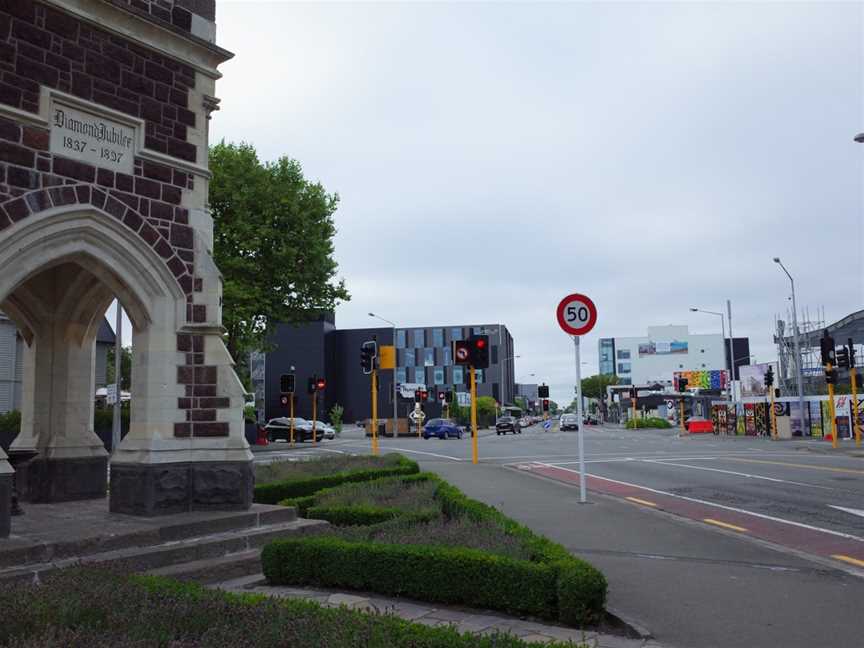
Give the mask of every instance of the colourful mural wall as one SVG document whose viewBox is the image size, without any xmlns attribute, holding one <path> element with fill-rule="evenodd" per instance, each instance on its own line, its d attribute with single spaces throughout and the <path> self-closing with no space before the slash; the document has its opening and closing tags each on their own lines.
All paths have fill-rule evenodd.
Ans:
<svg viewBox="0 0 864 648">
<path fill-rule="evenodd" d="M 685 378 L 688 382 L 687 389 L 711 389 L 718 390 L 726 388 L 728 382 L 726 370 L 699 370 L 697 371 L 682 371 L 673 373 L 673 380 L 676 391 L 680 391 L 678 385 L 679 378 Z"/>
</svg>

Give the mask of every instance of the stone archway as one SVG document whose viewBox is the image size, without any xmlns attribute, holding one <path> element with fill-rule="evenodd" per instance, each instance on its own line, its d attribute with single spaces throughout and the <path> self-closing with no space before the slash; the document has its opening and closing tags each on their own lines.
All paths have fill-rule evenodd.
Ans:
<svg viewBox="0 0 864 648">
<path fill-rule="evenodd" d="M 110 507 L 115 512 L 148 515 L 198 509 L 246 509 L 251 503 L 252 475 L 250 453 L 242 432 L 243 391 L 216 326 L 199 317 L 190 295 L 187 268 L 159 236 L 149 240 L 143 233 L 144 221 L 130 209 L 110 211 L 109 204 L 97 205 L 95 189 L 83 202 L 81 193 L 70 192 L 77 200 L 38 211 L 7 228 L 0 239 L 0 308 L 16 322 L 26 343 L 22 397 L 22 430 L 12 447 L 39 451 L 22 480 L 28 499 L 47 502 L 105 496 L 108 455 L 93 430 L 94 344 L 101 315 L 116 296 L 133 322 L 134 365 L 130 430 L 111 460 Z M 27 205 L 47 206 L 31 200 Z"/>
</svg>

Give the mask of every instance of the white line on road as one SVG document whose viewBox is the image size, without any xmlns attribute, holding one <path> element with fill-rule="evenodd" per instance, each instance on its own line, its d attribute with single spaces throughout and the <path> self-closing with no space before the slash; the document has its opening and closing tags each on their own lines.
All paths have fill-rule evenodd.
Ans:
<svg viewBox="0 0 864 648">
<path fill-rule="evenodd" d="M 832 508 L 839 510 L 858 516 L 864 517 L 864 510 L 844 507 L 840 506 L 832 505 L 828 505 Z"/>
<path fill-rule="evenodd" d="M 662 460 L 648 459 L 639 460 L 645 463 L 650 463 L 688 468 L 696 470 L 701 470 L 726 474 L 753 479 L 756 479 L 779 483 L 796 485 L 813 488 L 828 490 L 835 490 L 828 487 L 788 480 L 752 474 L 744 473 L 721 469 L 677 463 L 680 460 L 671 458 Z"/>
<path fill-rule="evenodd" d="M 623 481 L 595 475 L 586 475 L 586 476 L 643 490 L 666 496 L 735 512 L 814 531 L 821 532 L 847 539 L 864 542 L 864 538 L 850 534 L 839 532 L 794 521 L 758 513 L 705 500 L 698 499 Z M 534 462 L 541 465 L 579 474 L 579 471 L 541 462 Z"/>
<path fill-rule="evenodd" d="M 395 450 L 399 451 L 432 456 L 451 460 L 459 462 L 465 461 L 462 459 L 446 455 L 423 451 L 419 451 L 415 450 L 388 446 L 387 449 L 390 450 Z"/>
</svg>

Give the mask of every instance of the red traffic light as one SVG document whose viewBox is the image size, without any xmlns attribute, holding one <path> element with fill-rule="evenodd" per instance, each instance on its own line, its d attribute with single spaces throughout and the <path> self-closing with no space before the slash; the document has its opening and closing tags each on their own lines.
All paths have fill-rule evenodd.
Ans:
<svg viewBox="0 0 864 648">
<path fill-rule="evenodd" d="M 424 390 L 421 390 L 420 394 L 421 396 L 421 400 L 425 401 L 428 397 L 428 392 Z"/>
<path fill-rule="evenodd" d="M 316 389 L 320 391 L 325 389 L 326 385 L 326 383 L 325 379 L 318 379 L 316 385 Z"/>
<path fill-rule="evenodd" d="M 482 349 L 486 347 L 487 342 L 485 337 L 478 337 L 475 342 L 475 344 L 478 349 Z"/>
</svg>

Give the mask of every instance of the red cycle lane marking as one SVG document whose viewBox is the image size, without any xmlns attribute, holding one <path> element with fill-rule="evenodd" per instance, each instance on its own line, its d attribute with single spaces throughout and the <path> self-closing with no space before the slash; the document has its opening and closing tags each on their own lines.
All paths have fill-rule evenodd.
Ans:
<svg viewBox="0 0 864 648">
<path fill-rule="evenodd" d="M 853 559 L 844 562 L 854 564 L 864 560 L 864 541 L 854 536 L 805 526 L 795 522 L 778 519 L 768 519 L 760 514 L 734 510 L 719 504 L 697 501 L 677 495 L 593 475 L 586 475 L 588 488 L 594 491 L 627 499 L 643 499 L 650 493 L 650 501 L 656 505 L 656 509 L 702 522 L 707 518 L 716 519 L 728 524 L 746 529 L 748 535 L 780 545 L 834 560 L 839 555 Z M 567 483 L 578 483 L 579 477 L 578 471 L 561 468 L 549 464 L 532 463 L 529 468 L 525 463 L 520 465 L 520 469 Z"/>
</svg>

